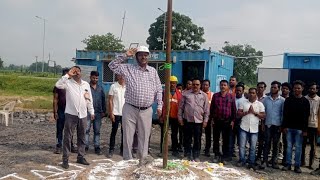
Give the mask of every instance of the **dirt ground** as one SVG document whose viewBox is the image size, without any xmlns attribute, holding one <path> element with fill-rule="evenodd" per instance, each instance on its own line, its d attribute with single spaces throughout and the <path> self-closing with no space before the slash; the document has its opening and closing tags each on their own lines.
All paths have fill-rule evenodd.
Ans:
<svg viewBox="0 0 320 180">
<path fill-rule="evenodd" d="M 38 176 L 36 176 L 34 172 L 40 172 L 49 174 L 53 172 L 46 170 L 50 169 L 55 169 L 55 167 L 59 167 L 59 163 L 61 163 L 61 155 L 53 154 L 55 146 L 55 122 L 46 121 L 42 122 L 34 122 L 31 120 L 25 120 L 17 118 L 7 127 L 0 123 L 0 179 L 20 179 L 14 177 L 17 176 L 27 179 L 42 179 Z M 320 176 L 313 176 L 309 174 L 310 170 L 304 167 L 302 168 L 303 174 L 297 174 L 293 172 L 284 172 L 280 170 L 275 170 L 268 168 L 264 171 L 253 172 L 243 168 L 239 168 L 235 167 L 237 157 L 232 163 L 224 166 L 228 167 L 238 169 L 258 179 L 320 179 Z M 85 172 L 92 168 L 94 164 L 100 160 L 103 161 L 107 161 L 105 155 L 107 151 L 111 129 L 111 124 L 109 121 L 103 120 L 101 135 L 101 142 L 103 154 L 104 155 L 98 156 L 94 154 L 93 146 L 91 146 L 86 156 L 87 159 L 91 164 Z M 159 151 L 160 130 L 159 126 L 155 125 L 152 131 L 152 135 L 150 147 L 152 156 L 156 158 Z M 115 155 L 112 159 L 113 164 L 122 160 L 119 151 L 115 151 Z M 128 179 L 138 179 L 130 172 L 130 168 L 126 170 Z M 76 158 L 76 154 L 72 154 L 69 162 L 75 164 Z M 116 142 L 118 143 L 116 148 L 119 149 L 120 133 L 118 133 Z M 201 156 L 201 161 L 211 161 L 207 157 Z M 210 177 L 202 174 L 200 179 L 210 179 Z M 81 178 L 78 175 L 77 179 L 86 179 L 86 175 Z M 314 168 L 318 165 L 318 160 L 315 161 Z M 2 177 L 12 174 L 14 175 L 7 178 Z M 76 165 L 73 168 L 83 168 Z M 320 156 L 320 152 L 318 147 L 318 157 Z M 71 175 L 65 179 L 72 179 Z M 46 178 L 50 180 L 55 178 Z M 239 177 L 235 177 L 237 180 Z M 169 158 L 172 159 L 171 155 Z"/>
</svg>

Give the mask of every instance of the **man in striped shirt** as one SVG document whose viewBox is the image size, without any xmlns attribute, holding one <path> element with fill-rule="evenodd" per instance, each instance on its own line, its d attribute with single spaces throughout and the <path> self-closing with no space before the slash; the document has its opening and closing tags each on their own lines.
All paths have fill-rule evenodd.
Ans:
<svg viewBox="0 0 320 180">
<path fill-rule="evenodd" d="M 163 104 L 162 99 L 162 86 L 156 69 L 148 65 L 148 60 L 149 52 L 148 48 L 144 46 L 141 46 L 136 49 L 130 49 L 123 55 L 118 56 L 117 58 L 109 63 L 109 67 L 114 73 L 122 75 L 126 82 L 125 102 L 122 113 L 123 115 L 123 158 L 126 160 L 132 159 L 132 154 L 131 150 L 132 148 L 134 135 L 137 130 L 138 138 L 138 156 L 140 160 L 139 166 L 144 165 L 150 161 L 150 157 L 147 157 L 148 153 L 149 139 L 152 121 L 152 115 L 153 111 L 151 107 L 155 100 L 157 104 L 157 113 L 159 117 L 162 113 L 162 108 Z M 136 55 L 137 64 L 122 64 L 128 57 Z"/>
</svg>

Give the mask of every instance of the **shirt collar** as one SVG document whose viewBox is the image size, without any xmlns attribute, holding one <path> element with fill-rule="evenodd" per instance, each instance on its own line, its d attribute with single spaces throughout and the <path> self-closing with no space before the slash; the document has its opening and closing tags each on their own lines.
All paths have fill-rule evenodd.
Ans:
<svg viewBox="0 0 320 180">
<path fill-rule="evenodd" d="M 137 64 L 136 67 L 138 70 L 147 71 L 151 72 L 149 71 L 151 71 L 151 66 L 147 65 L 146 68 L 147 69 L 144 69 Z"/>
<path fill-rule="evenodd" d="M 277 100 L 281 98 L 280 94 L 278 94 L 277 98 L 274 100 Z M 272 95 L 267 96 L 272 100 L 273 100 Z"/>
<path fill-rule="evenodd" d="M 81 81 L 79 85 L 83 85 L 84 83 L 84 82 L 81 78 L 80 81 Z M 71 77 L 71 81 L 74 83 L 79 84 L 72 78 Z"/>
<path fill-rule="evenodd" d="M 320 98 L 317 94 L 314 98 L 312 98 L 308 95 L 304 96 L 308 99 L 313 100 L 318 100 Z"/>
</svg>

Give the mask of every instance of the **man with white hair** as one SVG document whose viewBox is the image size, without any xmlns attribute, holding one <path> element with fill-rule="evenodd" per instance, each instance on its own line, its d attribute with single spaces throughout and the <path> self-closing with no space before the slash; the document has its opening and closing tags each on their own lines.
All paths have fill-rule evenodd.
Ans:
<svg viewBox="0 0 320 180">
<path fill-rule="evenodd" d="M 139 164 L 140 166 L 145 165 L 151 160 L 148 154 L 149 139 L 152 123 L 152 115 L 153 111 L 152 106 L 155 100 L 157 104 L 157 115 L 161 117 L 163 104 L 162 99 L 162 89 L 161 82 L 156 69 L 148 65 L 149 49 L 144 46 L 140 46 L 136 49 L 130 49 L 124 54 L 119 56 L 114 60 L 110 62 L 108 66 L 114 73 L 122 75 L 124 78 L 126 83 L 125 102 L 122 113 L 123 115 L 123 156 L 124 160 L 132 159 L 132 150 L 131 152 L 135 132 L 137 131 L 138 141 L 138 158 L 140 159 Z M 138 64 L 122 64 L 126 59 L 135 55 Z"/>
</svg>

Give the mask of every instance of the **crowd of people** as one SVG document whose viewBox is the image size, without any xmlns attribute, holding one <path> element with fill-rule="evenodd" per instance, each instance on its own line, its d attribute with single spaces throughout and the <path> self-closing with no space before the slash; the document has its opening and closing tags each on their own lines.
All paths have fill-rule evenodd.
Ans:
<svg viewBox="0 0 320 180">
<path fill-rule="evenodd" d="M 119 125 L 121 126 L 121 143 L 120 152 L 125 161 L 137 157 L 140 166 L 148 164 L 153 158 L 148 154 L 152 125 L 153 103 L 157 104 L 156 112 L 159 119 L 161 130 L 160 156 L 162 156 L 164 127 L 167 119 L 171 130 L 171 145 L 172 155 L 176 158 L 184 158 L 199 162 L 201 153 L 214 163 L 222 163 L 227 164 L 236 158 L 238 167 L 246 166 L 254 170 L 270 167 L 279 170 L 282 163 L 282 171 L 289 171 L 293 167 L 295 173 L 301 173 L 301 167 L 306 165 L 306 144 L 310 144 L 308 168 L 312 170 L 316 155 L 317 137 L 320 133 L 320 98 L 317 94 L 319 87 L 316 83 L 305 84 L 298 80 L 292 83 L 273 81 L 270 85 L 270 91 L 266 94 L 267 86 L 265 82 L 259 82 L 256 87 L 252 87 L 247 90 L 245 84 L 237 81 L 237 77 L 233 76 L 228 80 L 220 80 L 220 91 L 215 93 L 210 91 L 210 81 L 197 79 L 187 81 L 184 89 L 175 76 L 170 76 L 170 84 L 169 107 L 163 105 L 164 92 L 156 69 L 148 65 L 149 49 L 140 45 L 138 48 L 129 50 L 109 63 L 109 68 L 117 75 L 117 82 L 112 85 L 109 91 L 107 105 L 102 87 L 98 83 L 99 74 L 96 70 L 91 72 L 90 83 L 81 80 L 81 69 L 77 66 L 73 67 L 63 75 L 54 88 L 54 110 L 57 121 L 57 144 L 55 153 L 59 154 L 63 151 L 63 160 L 62 167 L 68 168 L 69 151 L 78 153 L 77 163 L 89 165 L 84 156 L 89 147 L 89 136 L 91 125 L 93 125 L 94 137 L 94 149 L 96 154 L 101 155 L 100 140 L 101 117 L 105 117 L 107 108 L 112 125 L 112 129 L 107 157 L 112 158 L 115 147 L 115 138 Z M 74 129 L 77 129 L 77 150 L 73 147 L 72 139 Z M 124 64 L 128 57 L 136 57 L 137 64 Z M 310 173 L 314 175 L 320 175 L 320 161 L 319 167 Z M 303 91 L 306 87 L 308 94 L 304 96 Z M 204 133 L 205 145 L 201 140 Z M 169 108 L 169 115 L 165 114 L 167 108 Z M 294 164 L 292 164 L 292 157 L 294 151 Z"/>
</svg>

